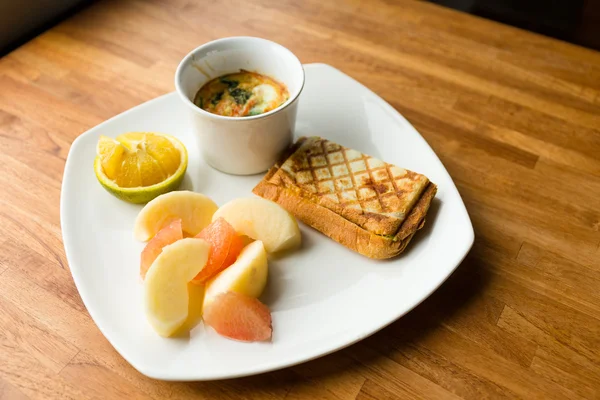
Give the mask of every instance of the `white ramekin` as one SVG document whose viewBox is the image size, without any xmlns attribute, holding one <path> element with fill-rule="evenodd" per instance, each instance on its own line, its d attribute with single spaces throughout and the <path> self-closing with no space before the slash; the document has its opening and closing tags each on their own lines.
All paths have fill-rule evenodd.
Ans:
<svg viewBox="0 0 600 400">
<path fill-rule="evenodd" d="M 263 172 L 272 166 L 293 141 L 298 99 L 304 85 L 304 71 L 301 63 L 293 53 L 284 47 L 269 40 L 252 37 L 233 37 L 216 40 L 205 44 L 190 52 L 180 63 L 175 74 L 175 86 L 184 103 L 188 106 L 201 153 L 208 164 L 225 173 L 240 175 L 247 175 Z M 214 78 L 230 73 L 239 72 L 241 69 L 256 72 L 273 78 L 286 85 L 290 95 L 289 99 L 281 106 L 267 113 L 246 117 L 227 117 L 210 113 L 196 106 L 193 101 L 195 95 L 202 85 Z"/>
</svg>

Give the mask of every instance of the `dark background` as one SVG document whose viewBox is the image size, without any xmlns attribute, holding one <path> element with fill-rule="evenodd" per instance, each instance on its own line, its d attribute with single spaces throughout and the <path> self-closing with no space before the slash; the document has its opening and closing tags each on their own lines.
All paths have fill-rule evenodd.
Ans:
<svg viewBox="0 0 600 400">
<path fill-rule="evenodd" d="M 425 0 L 444 6 L 549 36 L 600 51 L 600 0 Z M 72 14 L 94 2 L 96 0 L 0 0 L 0 57 L 61 21 Z"/>
<path fill-rule="evenodd" d="M 600 0 L 428 0 L 430 2 L 521 28 L 594 49 L 600 50 Z"/>
</svg>

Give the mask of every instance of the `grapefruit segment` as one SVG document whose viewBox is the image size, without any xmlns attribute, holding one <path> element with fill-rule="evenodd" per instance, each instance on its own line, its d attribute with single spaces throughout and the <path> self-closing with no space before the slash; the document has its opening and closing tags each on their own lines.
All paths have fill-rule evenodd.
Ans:
<svg viewBox="0 0 600 400">
<path fill-rule="evenodd" d="M 205 240 L 211 244 L 211 248 L 208 262 L 204 269 L 194 278 L 193 283 L 204 283 L 217 274 L 234 263 L 243 248 L 243 241 L 230 224 L 222 218 L 218 218 L 201 231 L 196 237 Z"/>
<path fill-rule="evenodd" d="M 244 241 L 241 236 L 236 233 L 236 234 L 232 240 L 230 245 L 228 254 L 224 261 L 220 270 L 221 271 L 230 266 L 234 263 L 244 247 Z"/>
<path fill-rule="evenodd" d="M 213 328 L 216 332 L 225 337 L 232 339 L 246 342 L 263 341 L 270 340 L 272 335 L 272 321 L 270 312 L 267 306 L 256 299 L 236 292 L 225 292 L 216 297 L 212 302 L 205 307 L 204 312 L 204 319 L 205 323 Z"/>
<path fill-rule="evenodd" d="M 172 222 L 160 230 L 147 244 L 141 254 L 140 273 L 141 277 L 144 279 L 148 270 L 154 261 L 159 255 L 164 247 L 177 241 L 183 238 L 182 225 L 181 219 L 177 219 Z"/>
</svg>

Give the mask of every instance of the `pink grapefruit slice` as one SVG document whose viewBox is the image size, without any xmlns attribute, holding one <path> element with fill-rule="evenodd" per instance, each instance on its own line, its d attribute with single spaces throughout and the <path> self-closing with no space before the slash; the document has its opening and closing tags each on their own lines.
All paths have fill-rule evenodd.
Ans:
<svg viewBox="0 0 600 400">
<path fill-rule="evenodd" d="M 267 306 L 256 299 L 246 295 L 231 291 L 220 294 L 209 304 L 204 308 L 204 319 L 205 323 L 213 328 L 216 332 L 225 337 L 232 339 L 246 342 L 263 341 L 270 340 L 272 335 L 272 321 L 270 312 Z"/>
<path fill-rule="evenodd" d="M 231 265 L 235 262 L 243 247 L 244 243 L 242 239 L 236 232 L 231 225 L 221 217 L 210 224 L 199 233 L 196 237 L 205 240 L 210 243 L 211 247 L 208 263 L 194 279 L 192 283 L 204 283 L 217 274 Z"/>
</svg>

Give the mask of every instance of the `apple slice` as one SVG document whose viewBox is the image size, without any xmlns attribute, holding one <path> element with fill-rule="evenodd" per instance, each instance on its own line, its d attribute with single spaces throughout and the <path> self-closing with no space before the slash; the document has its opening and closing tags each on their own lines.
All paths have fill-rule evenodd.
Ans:
<svg viewBox="0 0 600 400">
<path fill-rule="evenodd" d="M 210 247 L 209 243 L 201 239 L 191 238 L 186 238 L 164 247 L 147 272 L 144 284 L 145 309 L 148 321 L 159 335 L 167 337 L 173 334 L 186 320 L 188 316 L 188 307 L 189 297 L 187 284 L 204 268 L 208 258 Z"/>
<path fill-rule="evenodd" d="M 162 251 L 163 247 L 171 244 L 183 238 L 182 226 L 180 218 L 172 222 L 160 230 L 147 244 L 141 254 L 140 270 L 140 274 L 143 280 L 147 272 L 154 261 Z"/>
<path fill-rule="evenodd" d="M 134 227 L 134 237 L 138 240 L 143 241 L 147 241 L 153 237 L 164 227 L 176 219 L 182 219 L 182 230 L 192 236 L 196 235 L 211 222 L 211 219 L 218 207 L 209 197 L 199 193 L 188 191 L 174 191 L 157 197 L 148 203 L 144 207 L 137 216 Z"/>
<path fill-rule="evenodd" d="M 263 243 L 257 240 L 248 245 L 243 249 L 235 262 L 212 279 L 207 285 L 204 300 L 204 308 L 219 295 L 225 292 L 232 291 L 256 298 L 261 295 L 266 285 L 268 273 L 267 255 Z"/>
<path fill-rule="evenodd" d="M 301 242 L 301 234 L 295 219 L 290 213 L 276 203 L 262 198 L 238 198 L 227 203 L 218 209 L 213 216 L 213 221 L 221 217 L 231 224 L 238 233 L 249 236 L 250 238 L 262 241 L 267 252 L 271 253 L 299 246 Z"/>
</svg>

